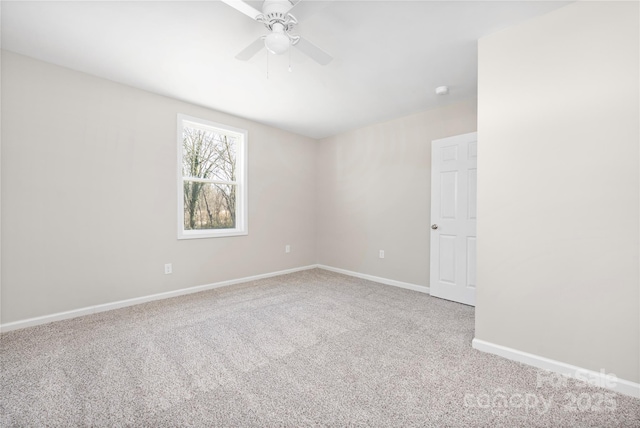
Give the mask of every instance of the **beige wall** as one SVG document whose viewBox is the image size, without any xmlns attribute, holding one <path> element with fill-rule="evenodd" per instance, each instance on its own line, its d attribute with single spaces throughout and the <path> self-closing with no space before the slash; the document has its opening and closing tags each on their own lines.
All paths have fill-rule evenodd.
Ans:
<svg viewBox="0 0 640 428">
<path fill-rule="evenodd" d="M 429 245 L 431 140 L 476 131 L 476 105 L 474 100 L 417 114 L 364 128 L 320 141 L 318 147 L 317 170 L 318 189 L 317 212 L 317 240 L 318 262 L 324 265 L 428 287 L 429 269 Z M 378 258 L 379 250 L 385 250 L 385 259 Z"/>
<path fill-rule="evenodd" d="M 2 324 L 10 322 L 189 287 L 319 263 L 414 284 L 428 286 L 429 227 L 430 141 L 435 139 L 476 130 L 475 101 L 429 111 L 354 131 L 320 142 L 210 110 L 163 97 L 8 52 L 2 52 L 2 227 Z M 182 113 L 249 130 L 249 236 L 243 237 L 188 240 L 176 240 L 176 113 Z M 164 276 L 163 263 L 173 263 L 174 274 Z M 386 250 L 385 260 L 378 259 L 378 249 Z M 284 254 L 284 244 L 292 245 L 292 253 Z"/>
<path fill-rule="evenodd" d="M 310 139 L 17 55 L 3 51 L 2 68 L 2 323 L 214 282 L 315 264 L 315 141 Z M 249 131 L 249 236 L 177 241 L 176 113 L 182 113 L 241 128 Z M 173 275 L 163 275 L 163 263 L 173 263 Z M 291 254 L 284 254 L 285 243 L 293 246 Z"/>
<path fill-rule="evenodd" d="M 478 290 L 476 316 L 476 338 L 596 371 L 602 369 L 633 382 L 640 381 L 639 139 L 639 3 L 579 2 L 479 41 L 479 109 L 478 220 Z"/>
</svg>

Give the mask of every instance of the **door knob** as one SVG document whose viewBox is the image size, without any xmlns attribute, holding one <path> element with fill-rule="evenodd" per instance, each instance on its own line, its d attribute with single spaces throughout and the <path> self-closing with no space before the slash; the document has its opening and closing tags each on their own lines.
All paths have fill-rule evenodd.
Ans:
<svg viewBox="0 0 640 428">
<path fill-rule="evenodd" d="M 432 224 L 431 227 L 431 229 L 435 230 L 438 229 L 438 225 L 436 224 Z"/>
</svg>

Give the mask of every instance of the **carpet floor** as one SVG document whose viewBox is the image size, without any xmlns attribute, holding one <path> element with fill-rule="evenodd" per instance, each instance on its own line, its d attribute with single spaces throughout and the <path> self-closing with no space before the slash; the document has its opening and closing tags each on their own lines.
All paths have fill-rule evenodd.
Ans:
<svg viewBox="0 0 640 428">
<path fill-rule="evenodd" d="M 548 426 L 553 427 L 640 427 L 640 400 L 593 387 L 472 349 L 475 309 L 412 291 L 383 285 L 322 270 L 315 269 L 1 334 L 0 346 L 0 425 L 4 427 L 73 426 L 134 426 L 301 427 L 305 426 L 442 427 Z"/>
</svg>

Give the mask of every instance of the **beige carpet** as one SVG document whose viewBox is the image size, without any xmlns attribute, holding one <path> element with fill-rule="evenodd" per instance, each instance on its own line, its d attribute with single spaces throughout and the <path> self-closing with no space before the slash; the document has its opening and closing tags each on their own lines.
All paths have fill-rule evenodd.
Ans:
<svg viewBox="0 0 640 428">
<path fill-rule="evenodd" d="M 4 427 L 71 426 L 210 426 L 229 427 L 374 426 L 378 427 L 401 426 L 442 427 L 521 426 L 640 427 L 640 401 L 601 389 L 580 387 L 529 367 L 471 349 L 474 309 L 419 293 L 319 270 L 312 270 L 2 334 L 1 341 L 0 425 Z"/>
</svg>

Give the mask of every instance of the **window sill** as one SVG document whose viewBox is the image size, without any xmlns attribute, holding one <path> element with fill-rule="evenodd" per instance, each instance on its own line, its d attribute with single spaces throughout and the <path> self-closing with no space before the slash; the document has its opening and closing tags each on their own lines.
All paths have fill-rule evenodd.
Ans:
<svg viewBox="0 0 640 428">
<path fill-rule="evenodd" d="M 196 231 L 183 231 L 178 234 L 178 240 L 192 239 L 215 238 L 230 237 L 237 236 L 241 236 L 248 235 L 248 231 L 244 230 L 232 229 L 222 230 L 212 231 L 208 230 Z"/>
</svg>

